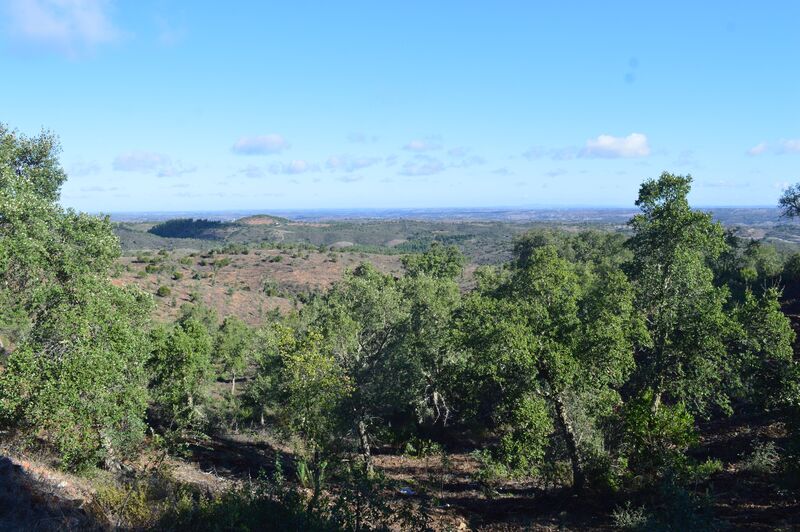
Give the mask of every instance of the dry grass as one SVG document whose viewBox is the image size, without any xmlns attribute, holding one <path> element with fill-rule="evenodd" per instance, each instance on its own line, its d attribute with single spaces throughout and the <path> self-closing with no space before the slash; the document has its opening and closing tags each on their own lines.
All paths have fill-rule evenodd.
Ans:
<svg viewBox="0 0 800 532">
<path fill-rule="evenodd" d="M 321 253 L 314 251 L 302 251 L 266 249 L 251 251 L 246 255 L 215 254 L 211 257 L 191 256 L 186 252 L 174 252 L 161 263 L 161 272 L 145 273 L 146 264 L 138 262 L 135 257 L 123 257 L 119 260 L 123 270 L 114 283 L 121 285 L 133 284 L 154 295 L 160 286 L 170 287 L 170 297 L 156 297 L 156 318 L 164 321 L 174 319 L 179 313 L 181 304 L 193 302 L 195 296 L 204 304 L 216 310 L 219 316 L 236 315 L 252 325 L 260 325 L 270 311 L 289 312 L 296 304 L 291 296 L 305 292 L 322 291 L 341 278 L 347 269 L 352 269 L 364 262 L 369 262 L 381 271 L 399 273 L 401 269 L 400 256 L 357 253 Z M 264 290 L 265 283 L 270 283 L 276 288 L 278 295 L 272 295 Z M 219 260 L 231 262 L 223 267 L 214 266 Z M 173 272 L 180 272 L 180 280 L 173 279 Z M 180 263 L 181 259 L 192 261 L 188 265 Z"/>
</svg>

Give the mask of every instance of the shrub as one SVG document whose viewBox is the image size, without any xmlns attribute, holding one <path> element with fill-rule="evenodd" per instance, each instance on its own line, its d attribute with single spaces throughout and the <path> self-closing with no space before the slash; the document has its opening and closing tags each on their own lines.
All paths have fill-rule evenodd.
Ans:
<svg viewBox="0 0 800 532">
<path fill-rule="evenodd" d="M 156 294 L 160 297 L 166 297 L 170 295 L 171 295 L 171 289 L 167 286 L 162 285 L 157 289 Z"/>
<path fill-rule="evenodd" d="M 173 280 L 177 281 L 181 280 L 184 276 L 183 272 L 177 271 L 173 273 L 172 278 Z"/>
<path fill-rule="evenodd" d="M 745 471 L 757 474 L 764 475 L 772 473 L 776 470 L 780 462 L 781 457 L 774 443 L 770 441 L 768 442 L 758 442 L 754 445 L 753 452 L 741 462 L 741 468 Z"/>
<path fill-rule="evenodd" d="M 623 530 L 644 530 L 649 520 L 649 516 L 644 506 L 633 507 L 629 500 L 624 506 L 618 507 L 612 512 L 612 518 L 616 527 Z"/>
<path fill-rule="evenodd" d="M 638 397 L 633 399 L 625 406 L 623 414 L 623 434 L 624 446 L 632 472 L 651 478 L 662 475 L 665 471 L 676 468 L 683 469 L 686 463 L 685 451 L 697 441 L 697 433 L 694 427 L 694 419 L 683 404 L 670 405 L 662 404 L 657 410 L 653 410 L 653 392 L 648 390 Z"/>
</svg>

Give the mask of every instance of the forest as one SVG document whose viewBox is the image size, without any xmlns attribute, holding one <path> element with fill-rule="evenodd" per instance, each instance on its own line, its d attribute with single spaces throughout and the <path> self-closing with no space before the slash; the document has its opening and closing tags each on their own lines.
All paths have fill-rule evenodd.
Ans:
<svg viewBox="0 0 800 532">
<path fill-rule="evenodd" d="M 32 457 L 86 485 L 91 496 L 75 507 L 34 506 L 59 518 L 45 523 L 19 510 L 16 490 L 0 491 L 0 523 L 11 529 L 306 530 L 466 530 L 553 529 L 698 530 L 800 527 L 800 376 L 791 317 L 800 279 L 800 255 L 761 241 L 742 238 L 688 203 L 693 178 L 667 172 L 642 181 L 627 232 L 532 230 L 514 238 L 504 264 L 478 266 L 468 287 L 462 281 L 467 261 L 458 246 L 431 238 L 421 250 L 401 256 L 401 273 L 385 272 L 366 262 L 349 269 L 327 290 L 311 294 L 289 311 L 269 313 L 256 327 L 233 315 L 221 316 L 200 302 L 186 302 L 169 322 L 154 319 L 154 295 L 111 278 L 121 251 L 110 220 L 63 208 L 58 199 L 67 175 L 60 165 L 58 138 L 47 132 L 30 138 L 2 126 L 0 136 L 0 453 L 10 457 Z M 246 447 L 264 467 L 211 486 L 182 477 L 177 464 L 219 461 L 221 435 L 227 436 L 224 452 L 244 457 L 243 435 L 262 444 Z M 181 221 L 154 226 L 152 233 L 168 237 L 190 228 L 194 237 L 219 223 Z M 800 187 L 790 187 L 778 201 L 788 219 L 800 213 Z M 421 466 L 403 477 L 387 467 L 404 457 Z M 736 452 L 713 439 L 738 426 Z M 760 511 L 736 502 L 762 494 Z M 471 489 L 469 497 L 451 487 L 457 480 Z"/>
</svg>

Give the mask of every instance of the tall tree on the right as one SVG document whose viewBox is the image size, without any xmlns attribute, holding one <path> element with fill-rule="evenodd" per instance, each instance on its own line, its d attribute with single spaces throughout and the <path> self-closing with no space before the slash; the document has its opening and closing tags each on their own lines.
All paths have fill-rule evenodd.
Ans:
<svg viewBox="0 0 800 532">
<path fill-rule="evenodd" d="M 734 322 L 724 309 L 729 297 L 727 289 L 715 286 L 711 265 L 726 247 L 722 226 L 713 221 L 711 214 L 693 210 L 687 198 L 691 185 L 692 177 L 675 175 L 665 172 L 657 179 L 642 183 L 636 205 L 642 210 L 629 223 L 635 235 L 627 242 L 633 254 L 629 270 L 635 287 L 637 305 L 646 322 L 649 338 L 638 350 L 635 388 L 652 390 L 652 410 L 657 412 L 664 396 L 683 402 L 695 413 L 705 413 L 715 405 L 729 412 L 730 408 L 723 384 L 732 367 L 728 351 L 728 341 Z"/>
</svg>

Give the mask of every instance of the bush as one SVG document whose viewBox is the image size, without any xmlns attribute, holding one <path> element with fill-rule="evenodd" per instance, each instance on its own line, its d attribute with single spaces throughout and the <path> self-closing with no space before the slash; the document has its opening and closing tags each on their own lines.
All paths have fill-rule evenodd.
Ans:
<svg viewBox="0 0 800 532">
<path fill-rule="evenodd" d="M 162 285 L 157 289 L 156 294 L 157 296 L 162 297 L 166 297 L 170 295 L 171 295 L 171 289 L 167 286 Z"/>
<path fill-rule="evenodd" d="M 177 281 L 181 280 L 184 276 L 183 272 L 177 271 L 173 273 L 172 278 L 173 280 Z"/>
<path fill-rule="evenodd" d="M 685 451 L 696 442 L 698 437 L 694 425 L 694 419 L 683 404 L 669 405 L 662 404 L 654 413 L 653 406 L 653 392 L 648 390 L 638 397 L 631 400 L 625 407 L 623 413 L 623 431 L 624 449 L 633 472 L 651 480 L 662 475 L 668 470 L 685 469 L 686 462 Z"/>
<path fill-rule="evenodd" d="M 629 500 L 624 506 L 616 508 L 612 514 L 612 518 L 616 527 L 623 530 L 644 530 L 650 518 L 644 506 L 633 507 Z"/>
<path fill-rule="evenodd" d="M 753 452 L 746 458 L 742 461 L 741 466 L 742 470 L 761 475 L 766 475 L 774 472 L 777 468 L 780 462 L 781 457 L 774 443 L 770 441 L 768 442 L 758 442 L 754 445 Z"/>
</svg>

